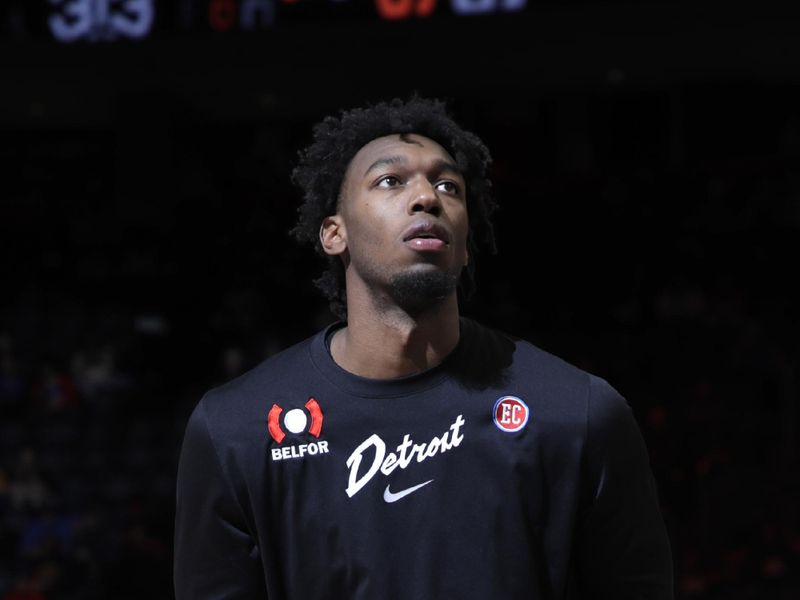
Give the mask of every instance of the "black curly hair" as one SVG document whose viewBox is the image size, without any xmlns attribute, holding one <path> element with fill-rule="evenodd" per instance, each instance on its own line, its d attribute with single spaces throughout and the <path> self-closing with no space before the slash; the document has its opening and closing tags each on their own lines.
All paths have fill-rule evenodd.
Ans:
<svg viewBox="0 0 800 600">
<path fill-rule="evenodd" d="M 418 134 L 434 140 L 451 154 L 465 179 L 469 220 L 468 251 L 473 258 L 482 247 L 492 253 L 496 252 L 494 233 L 490 217 L 496 207 L 487 173 L 491 158 L 487 147 L 476 135 L 461 128 L 448 113 L 444 102 L 415 95 L 405 101 L 398 98 L 365 107 L 342 111 L 339 117 L 328 116 L 314 127 L 312 143 L 299 153 L 299 162 L 292 174 L 292 181 L 303 191 L 303 202 L 298 211 L 298 222 L 291 232 L 298 241 L 311 243 L 320 255 L 328 257 L 328 269 L 314 282 L 329 300 L 331 310 L 338 318 L 346 319 L 346 304 L 344 268 L 340 258 L 325 255 L 318 234 L 323 219 L 337 212 L 344 175 L 350 162 L 359 149 L 374 139 L 393 134 Z M 474 261 L 470 260 L 458 286 L 463 297 L 468 298 L 475 289 Z"/>
</svg>

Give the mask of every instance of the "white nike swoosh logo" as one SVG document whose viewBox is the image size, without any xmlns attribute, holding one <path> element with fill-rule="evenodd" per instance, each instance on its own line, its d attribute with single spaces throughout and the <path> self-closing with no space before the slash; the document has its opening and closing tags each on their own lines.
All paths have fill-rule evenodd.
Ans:
<svg viewBox="0 0 800 600">
<path fill-rule="evenodd" d="M 397 501 L 423 487 L 433 481 L 433 479 L 427 481 L 417 485 L 395 493 L 390 492 L 389 486 L 388 484 L 385 490 L 383 496 L 384 501 L 388 503 L 392 503 Z"/>
</svg>

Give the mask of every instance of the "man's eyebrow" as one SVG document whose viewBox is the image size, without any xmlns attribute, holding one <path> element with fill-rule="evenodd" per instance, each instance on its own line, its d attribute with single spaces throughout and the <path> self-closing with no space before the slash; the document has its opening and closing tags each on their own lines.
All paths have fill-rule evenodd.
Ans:
<svg viewBox="0 0 800 600">
<path fill-rule="evenodd" d="M 455 173 L 461 176 L 463 176 L 461 169 L 453 162 L 449 160 L 443 159 L 437 159 L 433 164 L 433 171 L 439 173 L 446 171 L 450 171 Z"/>
<path fill-rule="evenodd" d="M 407 158 L 403 156 L 398 155 L 379 158 L 368 167 L 364 174 L 365 178 L 371 171 L 379 167 L 387 165 L 404 164 L 408 162 Z M 446 171 L 451 171 L 459 175 L 462 175 L 461 170 L 456 164 L 451 161 L 444 159 L 438 159 L 433 162 L 431 171 L 438 173 Z"/>
<path fill-rule="evenodd" d="M 389 165 L 404 163 L 408 162 L 406 158 L 398 155 L 399 156 L 393 156 L 383 157 L 378 159 L 370 165 L 363 175 L 365 176 L 375 169 L 382 166 Z"/>
</svg>

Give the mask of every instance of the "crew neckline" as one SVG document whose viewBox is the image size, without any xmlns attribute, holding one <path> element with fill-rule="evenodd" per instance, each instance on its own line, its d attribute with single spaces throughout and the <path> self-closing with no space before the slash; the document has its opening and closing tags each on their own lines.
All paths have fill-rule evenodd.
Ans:
<svg viewBox="0 0 800 600">
<path fill-rule="evenodd" d="M 329 341 L 335 331 L 345 326 L 345 321 L 338 321 L 328 326 L 314 337 L 309 347 L 311 360 L 319 372 L 334 385 L 346 393 L 357 396 L 371 398 L 390 398 L 409 395 L 425 391 L 442 383 L 448 376 L 451 370 L 451 366 L 459 361 L 468 345 L 467 339 L 472 334 L 469 320 L 462 317 L 458 320 L 460 330 L 458 343 L 452 352 L 445 357 L 438 365 L 419 373 L 392 379 L 376 379 L 363 377 L 352 373 L 339 366 L 334 360 L 329 350 Z"/>
</svg>

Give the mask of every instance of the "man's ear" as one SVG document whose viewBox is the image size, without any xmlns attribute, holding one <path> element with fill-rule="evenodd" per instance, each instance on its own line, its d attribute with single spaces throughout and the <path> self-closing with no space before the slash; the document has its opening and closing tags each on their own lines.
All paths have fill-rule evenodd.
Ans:
<svg viewBox="0 0 800 600">
<path fill-rule="evenodd" d="M 325 217 L 321 225 L 319 234 L 322 247 L 325 253 L 331 256 L 335 256 L 340 255 L 346 251 L 347 245 L 346 231 L 342 217 L 338 214 Z"/>
</svg>

